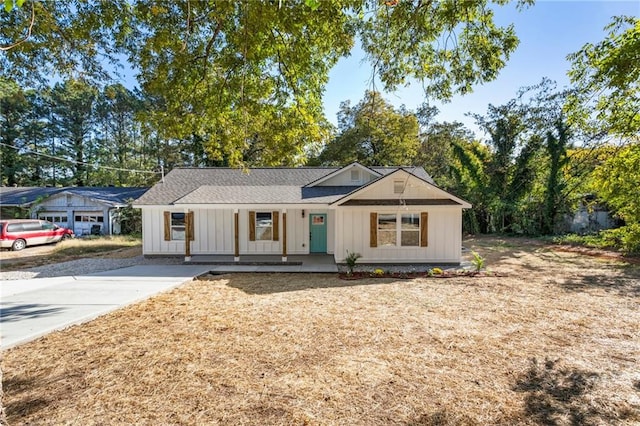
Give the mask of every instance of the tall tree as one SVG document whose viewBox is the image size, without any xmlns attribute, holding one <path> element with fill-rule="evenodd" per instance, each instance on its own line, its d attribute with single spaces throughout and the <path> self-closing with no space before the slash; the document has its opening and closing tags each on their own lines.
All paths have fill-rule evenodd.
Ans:
<svg viewBox="0 0 640 426">
<path fill-rule="evenodd" d="M 535 159 L 541 144 L 540 137 L 527 133 L 526 116 L 521 104 L 516 100 L 512 100 L 506 104 L 499 106 L 489 105 L 486 117 L 475 113 L 476 122 L 490 135 L 487 142 L 492 149 L 491 161 L 486 165 L 486 172 L 489 178 L 488 187 L 489 209 L 491 213 L 488 221 L 486 231 L 492 232 L 496 231 L 509 232 L 521 231 L 520 227 L 513 227 L 517 223 L 514 219 L 519 201 L 533 188 L 535 174 Z"/>
<path fill-rule="evenodd" d="M 43 1 L 27 0 L 23 6 L 0 14 L 0 45 L 9 45 L 30 30 L 28 41 L 8 50 L 0 60 L 2 72 L 24 81 L 59 73 L 81 73 L 85 76 L 101 75 L 105 57 L 117 63 L 123 54 L 137 72 L 141 88 L 149 95 L 163 100 L 149 113 L 170 139 L 185 140 L 195 134 L 201 138 L 210 157 L 234 164 L 241 163 L 244 154 L 258 138 L 265 147 L 260 161 L 266 163 L 298 163 L 304 160 L 305 144 L 326 138 L 323 121 L 322 94 L 330 71 L 340 57 L 348 55 L 357 38 L 386 90 L 392 90 L 412 78 L 422 81 L 428 94 L 441 98 L 471 91 L 472 86 L 494 79 L 518 44 L 512 25 L 500 27 L 494 23 L 493 6 L 503 5 L 507 0 L 441 1 L 404 0 L 396 3 L 361 0 L 302 2 L 262 0 L 158 2 L 154 0 L 126 1 Z M 530 4 L 531 0 L 518 0 L 519 6 Z M 37 25 L 30 27 L 33 10 Z"/>
<path fill-rule="evenodd" d="M 454 147 L 463 145 L 474 140 L 473 133 L 461 123 L 457 122 L 436 122 L 429 123 L 427 127 L 422 127 L 420 134 L 420 146 L 414 161 L 414 164 L 422 165 L 428 173 L 432 176 L 439 186 L 452 190 L 457 193 L 458 187 L 457 182 L 460 176 L 458 175 L 456 151 Z"/>
<path fill-rule="evenodd" d="M 111 167 L 107 169 L 102 169 L 94 179 L 94 183 L 99 180 L 103 184 L 125 185 L 134 179 L 130 170 L 140 168 L 140 164 L 136 160 L 140 154 L 139 137 L 139 126 L 137 120 L 137 115 L 142 109 L 142 101 L 137 94 L 120 84 L 113 84 L 105 87 L 96 100 L 96 136 L 98 144 L 97 155 L 95 159 L 100 165 Z"/>
<path fill-rule="evenodd" d="M 19 155 L 19 151 L 23 148 L 21 141 L 25 116 L 28 110 L 28 102 L 22 89 L 15 81 L 2 79 L 0 77 L 0 142 L 3 144 L 0 146 L 1 160 L 1 183 L 11 186 L 19 185 L 19 175 L 23 169 L 24 163 L 23 158 Z"/>
<path fill-rule="evenodd" d="M 596 121 L 596 130 L 626 137 L 640 134 L 640 17 L 614 17 L 612 22 L 605 29 L 609 31 L 605 39 L 597 44 L 586 43 L 581 50 L 568 56 L 572 63 L 571 69 L 568 74 L 576 89 L 567 105 L 572 122 L 584 125 L 594 117 Z"/>
<path fill-rule="evenodd" d="M 324 148 L 318 159 L 318 163 L 340 165 L 356 161 L 366 165 L 411 165 L 419 147 L 418 130 L 418 121 L 415 114 L 403 108 L 397 110 L 390 104 L 382 98 L 379 92 L 367 91 L 363 100 L 353 107 L 347 102 L 342 102 L 338 117 L 339 124 L 337 136 Z"/>
<path fill-rule="evenodd" d="M 25 168 L 25 172 L 29 171 L 25 177 L 25 184 L 29 185 L 40 186 L 45 185 L 47 181 L 49 158 L 40 154 L 50 155 L 48 131 L 50 112 L 50 104 L 47 90 L 40 91 L 32 89 L 26 92 L 27 100 L 29 104 L 29 109 L 23 121 L 24 133 L 23 131 L 24 146 L 29 154 L 24 157 Z"/>
<path fill-rule="evenodd" d="M 95 116 L 95 102 L 97 94 L 97 90 L 85 81 L 76 79 L 71 79 L 61 83 L 56 84 L 52 91 L 53 113 L 57 129 L 61 142 L 61 154 L 65 156 L 70 160 L 73 184 L 81 187 L 90 183 L 89 176 L 90 169 L 87 165 L 94 160 L 92 156 L 93 144 L 91 139 L 93 135 Z"/>
<path fill-rule="evenodd" d="M 553 234 L 561 231 L 560 226 L 563 218 L 561 213 L 569 213 L 573 196 L 577 186 L 567 183 L 570 179 L 568 167 L 570 161 L 569 152 L 573 147 L 573 141 L 576 131 L 568 122 L 563 108 L 571 91 L 558 91 L 556 83 L 544 77 L 539 84 L 533 86 L 520 89 L 520 97 L 530 96 L 525 106 L 525 110 L 527 117 L 527 126 L 529 130 L 542 140 L 543 155 L 541 156 L 539 173 L 545 181 L 540 183 L 543 201 L 541 215 L 540 232 L 544 234 Z"/>
</svg>

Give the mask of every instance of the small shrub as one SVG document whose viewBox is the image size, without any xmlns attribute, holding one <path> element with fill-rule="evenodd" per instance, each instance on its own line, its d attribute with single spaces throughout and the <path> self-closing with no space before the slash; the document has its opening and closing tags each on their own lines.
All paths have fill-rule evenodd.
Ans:
<svg viewBox="0 0 640 426">
<path fill-rule="evenodd" d="M 380 277 L 384 275 L 385 274 L 384 270 L 378 268 L 374 270 L 373 273 L 375 276 Z"/>
<path fill-rule="evenodd" d="M 430 270 L 433 275 L 441 275 L 443 274 L 443 270 L 440 268 L 436 267 Z"/>
<path fill-rule="evenodd" d="M 348 269 L 348 274 L 352 276 L 357 260 L 362 257 L 360 253 L 354 252 L 349 252 L 349 250 L 347 250 L 347 255 L 345 259 Z"/>
<path fill-rule="evenodd" d="M 475 268 L 476 272 L 480 272 L 485 266 L 486 260 L 481 255 L 474 251 L 472 251 L 472 254 L 473 258 L 471 262 L 472 264 Z"/>
</svg>

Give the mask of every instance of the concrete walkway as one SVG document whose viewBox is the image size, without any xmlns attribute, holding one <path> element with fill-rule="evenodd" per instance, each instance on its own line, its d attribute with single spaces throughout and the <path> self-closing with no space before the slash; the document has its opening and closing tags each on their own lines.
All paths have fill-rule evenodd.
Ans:
<svg viewBox="0 0 640 426">
<path fill-rule="evenodd" d="M 212 269 L 210 265 L 140 265 L 88 275 L 24 280 L 4 281 L 0 282 L 0 328 L 1 334 L 0 349 L 6 349 L 35 339 L 48 333 L 91 320 L 99 316 L 173 288 Z"/>
</svg>

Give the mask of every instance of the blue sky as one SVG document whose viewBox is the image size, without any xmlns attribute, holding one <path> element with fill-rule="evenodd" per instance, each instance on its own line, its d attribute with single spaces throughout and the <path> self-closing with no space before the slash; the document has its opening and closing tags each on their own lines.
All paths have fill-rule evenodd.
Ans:
<svg viewBox="0 0 640 426">
<path fill-rule="evenodd" d="M 500 25 L 514 24 L 520 44 L 496 80 L 475 88 L 473 94 L 454 97 L 450 103 L 429 102 L 441 109 L 436 121 L 459 121 L 475 132 L 480 133 L 472 118 L 465 116 L 467 112 L 484 114 L 489 104 L 500 105 L 513 98 L 520 87 L 536 84 L 544 77 L 555 80 L 560 88 L 570 84 L 566 73 L 570 66 L 565 56 L 578 50 L 587 42 L 596 43 L 603 39 L 607 33 L 602 29 L 611 21 L 611 16 L 622 15 L 640 16 L 640 0 L 616 1 L 540 1 L 518 13 L 513 5 L 495 6 L 495 20 Z M 324 97 L 325 114 L 332 123 L 337 124 L 336 115 L 341 101 L 350 100 L 353 105 L 362 99 L 365 91 L 371 88 L 371 67 L 363 61 L 362 51 L 356 48 L 350 57 L 341 59 L 331 73 Z M 404 104 L 408 108 L 413 110 L 425 100 L 420 86 L 415 84 L 392 93 L 384 93 L 385 99 L 397 106 Z M 381 91 L 381 85 L 377 83 L 376 88 Z"/>
</svg>

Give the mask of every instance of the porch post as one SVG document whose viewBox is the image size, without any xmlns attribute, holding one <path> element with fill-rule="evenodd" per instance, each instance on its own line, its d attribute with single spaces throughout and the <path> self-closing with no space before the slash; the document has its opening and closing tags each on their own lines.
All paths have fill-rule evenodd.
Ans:
<svg viewBox="0 0 640 426">
<path fill-rule="evenodd" d="M 190 211 L 186 209 L 185 216 L 185 262 L 191 262 L 191 243 L 192 237 L 190 233 L 192 228 L 191 229 L 190 216 Z"/>
<path fill-rule="evenodd" d="M 239 213 L 238 209 L 234 209 L 234 259 L 235 263 L 240 261 L 239 246 Z"/>
<path fill-rule="evenodd" d="M 286 209 L 283 209 L 282 212 L 282 262 L 286 262 L 287 260 L 287 216 Z"/>
</svg>

